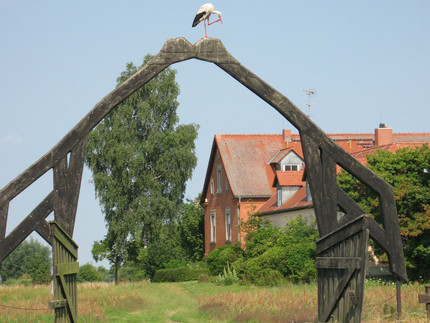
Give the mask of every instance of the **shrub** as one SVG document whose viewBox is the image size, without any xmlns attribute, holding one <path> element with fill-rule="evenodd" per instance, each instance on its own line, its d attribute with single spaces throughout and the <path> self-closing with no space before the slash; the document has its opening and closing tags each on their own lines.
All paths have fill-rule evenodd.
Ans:
<svg viewBox="0 0 430 323">
<path fill-rule="evenodd" d="M 314 261 L 315 246 L 304 243 L 290 245 L 286 250 L 284 262 L 286 271 L 285 276 L 291 281 L 295 283 L 298 282 L 309 282 L 315 279 L 317 271 L 315 266 Z"/>
<path fill-rule="evenodd" d="M 279 285 L 285 281 L 284 277 L 283 276 L 278 270 L 274 270 L 269 268 L 265 268 L 260 271 L 258 275 L 252 278 L 251 282 L 256 285 L 259 286 L 275 286 Z"/>
<path fill-rule="evenodd" d="M 19 285 L 28 286 L 32 285 L 33 283 L 31 276 L 28 274 L 22 274 L 18 279 L 12 278 L 7 280 L 4 284 L 7 286 L 15 286 Z"/>
<path fill-rule="evenodd" d="M 229 264 L 227 264 L 227 271 L 225 267 L 224 266 L 223 274 L 218 275 L 218 276 L 215 281 L 215 284 L 220 285 L 231 285 L 239 282 L 239 279 L 234 268 L 231 271 Z"/>
<path fill-rule="evenodd" d="M 203 273 L 199 275 L 197 279 L 199 283 L 200 282 L 204 283 L 206 282 L 210 282 L 211 280 L 210 276 L 207 274 Z"/>
<path fill-rule="evenodd" d="M 93 265 L 88 263 L 81 266 L 80 265 L 79 271 L 77 275 L 77 281 L 80 282 L 92 282 L 101 281 L 103 280 L 103 276 Z"/>
<path fill-rule="evenodd" d="M 179 268 L 187 267 L 186 266 L 187 264 L 185 260 L 184 259 L 178 260 L 180 259 L 171 259 L 171 260 L 167 262 L 164 266 L 166 269 Z"/>
<path fill-rule="evenodd" d="M 155 282 L 180 282 L 187 281 L 198 280 L 200 275 L 208 275 L 210 271 L 203 269 L 198 269 L 186 267 L 178 268 L 160 269 L 156 271 L 152 281 Z"/>
<path fill-rule="evenodd" d="M 210 271 L 212 275 L 217 275 L 222 274 L 224 269 L 228 263 L 232 263 L 239 259 L 243 256 L 243 251 L 237 243 L 233 245 L 224 245 L 217 248 L 210 253 L 207 258 L 207 264 Z"/>
<path fill-rule="evenodd" d="M 135 282 L 144 280 L 146 277 L 145 272 L 137 267 L 136 265 L 132 264 L 128 264 L 126 265 L 121 267 L 118 271 L 119 280 L 122 281 Z"/>
<path fill-rule="evenodd" d="M 256 257 L 264 253 L 268 249 L 272 247 L 277 245 L 277 241 L 280 236 L 281 232 L 279 228 L 274 227 L 270 221 L 266 218 L 262 218 L 257 214 L 251 214 L 248 220 L 241 223 L 241 229 L 246 235 L 244 239 L 246 245 L 245 252 L 245 256 L 248 258 Z"/>
</svg>

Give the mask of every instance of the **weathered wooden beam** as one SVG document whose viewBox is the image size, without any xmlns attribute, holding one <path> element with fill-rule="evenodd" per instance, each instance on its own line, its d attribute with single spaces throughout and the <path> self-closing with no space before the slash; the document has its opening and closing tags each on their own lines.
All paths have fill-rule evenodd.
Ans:
<svg viewBox="0 0 430 323">
<path fill-rule="evenodd" d="M 53 200 L 54 192 L 51 192 L 14 230 L 2 241 L 2 245 L 0 249 L 0 263 L 20 244 L 37 228 L 41 225 L 39 224 L 44 223 L 45 219 L 53 210 Z"/>
<path fill-rule="evenodd" d="M 315 262 L 316 268 L 325 269 L 357 269 L 361 268 L 361 258 L 359 257 L 316 257 Z"/>
<path fill-rule="evenodd" d="M 8 216 L 9 202 L 7 201 L 0 204 L 0 246 L 5 237 L 6 232 L 7 220 Z"/>
<path fill-rule="evenodd" d="M 325 236 L 321 237 L 317 242 L 317 254 L 321 253 L 337 244 L 351 236 L 361 231 L 366 228 L 366 222 L 369 216 L 363 215 L 348 223 L 339 228 L 335 231 L 330 233 Z"/>
<path fill-rule="evenodd" d="M 54 168 L 54 180 L 55 202 L 54 207 L 55 219 L 60 226 L 71 236 L 73 236 L 74 226 L 78 204 L 79 196 L 84 164 L 86 142 L 88 137 L 84 137 L 79 144 L 74 147 L 76 148 L 67 154 Z"/>
</svg>

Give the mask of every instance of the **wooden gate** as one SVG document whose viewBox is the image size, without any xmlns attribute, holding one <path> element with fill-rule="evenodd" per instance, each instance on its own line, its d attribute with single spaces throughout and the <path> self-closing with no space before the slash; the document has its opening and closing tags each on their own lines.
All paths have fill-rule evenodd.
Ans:
<svg viewBox="0 0 430 323">
<path fill-rule="evenodd" d="M 364 215 L 348 223 L 317 241 L 317 252 L 316 265 L 318 272 L 318 316 L 320 322 L 334 321 L 335 322 L 361 322 L 361 314 L 364 296 L 364 287 L 367 259 L 369 234 L 368 223 L 370 219 L 368 216 Z"/>
<path fill-rule="evenodd" d="M 53 221 L 49 223 L 50 225 L 50 231 L 52 238 L 53 262 L 54 297 L 54 301 L 50 302 L 50 307 L 55 309 L 55 322 L 77 322 L 77 275 L 79 268 L 79 264 L 77 261 L 78 256 L 77 253 L 78 246 L 56 222 Z"/>
</svg>

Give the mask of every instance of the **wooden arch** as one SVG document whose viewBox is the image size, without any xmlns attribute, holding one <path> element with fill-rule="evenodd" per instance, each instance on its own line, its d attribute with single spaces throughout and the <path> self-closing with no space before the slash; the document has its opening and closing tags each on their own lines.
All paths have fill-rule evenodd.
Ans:
<svg viewBox="0 0 430 323">
<path fill-rule="evenodd" d="M 86 142 L 88 134 L 109 112 L 134 92 L 170 65 L 193 58 L 213 63 L 230 75 L 274 108 L 299 130 L 310 187 L 321 240 L 317 244 L 317 263 L 319 282 L 319 320 L 360 321 L 362 307 L 366 250 L 367 242 L 369 236 L 383 248 L 389 256 L 391 273 L 400 280 L 407 281 L 407 277 L 396 207 L 391 186 L 333 142 L 328 136 L 288 99 L 242 65 L 228 53 L 221 41 L 217 39 L 203 39 L 193 45 L 184 38 L 168 39 L 160 52 L 142 68 L 101 100 L 57 145 L 0 191 L 0 263 L 30 234 L 34 231 L 38 232 L 48 243 L 52 244 L 47 217 L 54 211 L 55 220 L 71 238 L 73 233 L 83 167 Z M 5 235 L 10 201 L 52 168 L 54 178 L 53 189 L 11 233 Z M 383 228 L 368 216 L 336 183 L 336 165 L 339 165 L 377 193 L 379 197 Z M 338 207 L 346 214 L 339 220 L 337 216 Z M 357 250 L 356 255 L 350 250 Z"/>
</svg>

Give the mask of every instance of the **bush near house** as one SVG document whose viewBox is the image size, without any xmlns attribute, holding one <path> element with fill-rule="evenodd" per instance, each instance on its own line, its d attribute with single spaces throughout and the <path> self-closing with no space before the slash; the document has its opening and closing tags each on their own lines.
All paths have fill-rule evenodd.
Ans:
<svg viewBox="0 0 430 323">
<path fill-rule="evenodd" d="M 208 256 L 206 260 L 207 261 L 207 265 L 211 274 L 215 276 L 222 274 L 224 269 L 229 262 L 231 264 L 237 260 L 243 258 L 243 251 L 238 243 L 233 245 L 224 245 L 217 248 L 211 252 Z"/>
<path fill-rule="evenodd" d="M 319 236 L 314 226 L 308 224 L 300 217 L 288 222 L 285 228 L 276 228 L 267 220 L 262 219 L 253 214 L 248 221 L 242 224 L 241 229 L 246 232 L 245 244 L 242 250 L 239 245 L 226 245 L 218 247 L 209 254 L 207 258 L 208 267 L 213 275 L 218 275 L 223 273 L 224 268 L 231 266 L 242 280 L 257 285 L 277 285 L 285 280 L 296 283 L 313 281 L 316 277 L 316 268 L 314 262 L 316 251 L 315 242 Z"/>
</svg>

